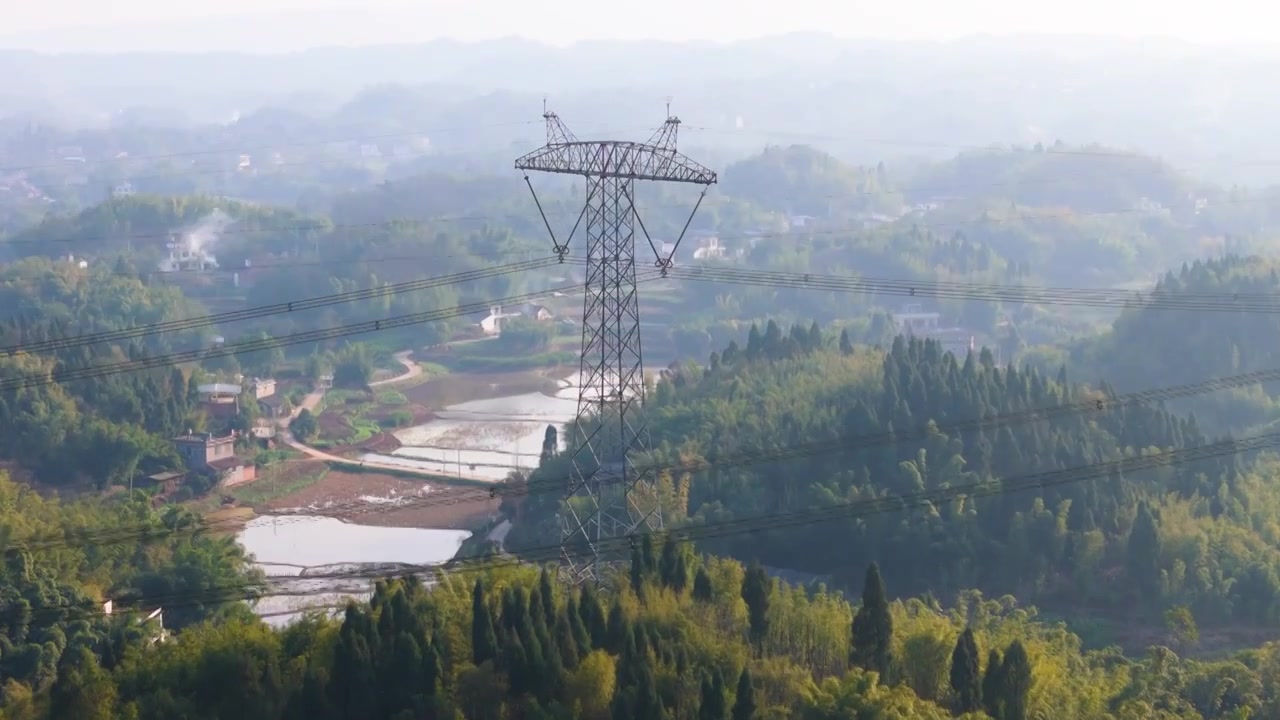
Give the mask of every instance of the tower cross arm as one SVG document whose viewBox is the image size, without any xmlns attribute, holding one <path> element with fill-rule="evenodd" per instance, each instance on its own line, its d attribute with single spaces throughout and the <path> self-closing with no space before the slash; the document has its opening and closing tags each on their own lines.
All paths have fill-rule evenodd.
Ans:
<svg viewBox="0 0 1280 720">
<path fill-rule="evenodd" d="M 516 159 L 515 168 L 519 170 L 579 175 L 602 178 L 611 177 L 628 179 L 687 183 L 709 185 L 717 183 L 717 176 L 715 172 L 674 150 L 646 143 L 619 141 L 575 141 L 547 145 Z"/>
</svg>

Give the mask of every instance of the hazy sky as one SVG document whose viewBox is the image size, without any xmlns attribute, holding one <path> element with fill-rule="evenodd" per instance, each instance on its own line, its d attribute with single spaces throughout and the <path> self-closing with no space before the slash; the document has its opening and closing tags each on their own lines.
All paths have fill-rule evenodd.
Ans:
<svg viewBox="0 0 1280 720">
<path fill-rule="evenodd" d="M 1274 43 L 1274 26 L 1258 13 L 1267 5 L 1259 0 L 1219 0 L 1210 4 L 1169 2 L 1165 0 L 962 0 L 652 0 L 648 2 L 584 0 L 417 0 L 364 0 L 224 0 L 198 4 L 189 0 L 47 0 L 6 2 L 0 45 L 48 50 L 89 49 L 232 49 L 287 50 L 319 45 L 423 41 L 445 36 L 468 40 L 516 35 L 556 44 L 592 39 L 730 40 L 794 31 L 822 31 L 850 37 L 947 38 L 980 33 L 1073 33 L 1162 36 L 1207 43 Z"/>
</svg>

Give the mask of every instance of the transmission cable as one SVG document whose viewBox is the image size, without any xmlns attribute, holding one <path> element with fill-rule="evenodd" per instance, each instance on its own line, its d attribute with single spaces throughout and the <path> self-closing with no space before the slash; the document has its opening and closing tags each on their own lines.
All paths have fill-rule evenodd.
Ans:
<svg viewBox="0 0 1280 720">
<path fill-rule="evenodd" d="M 764 450 L 746 449 L 701 459 L 640 467 L 642 472 L 679 474 L 746 467 L 841 451 L 852 452 L 868 448 L 927 439 L 936 433 L 953 437 L 966 432 L 990 432 L 1004 427 L 1023 426 L 1081 413 L 1105 412 L 1140 405 L 1151 405 L 1221 390 L 1280 380 L 1280 369 L 1272 369 L 1192 383 L 1111 396 L 1098 395 L 1084 400 L 1052 406 L 941 423 L 931 422 L 912 429 L 839 436 L 835 438 Z M 393 505 L 377 505 L 354 501 L 334 504 L 299 517 L 277 516 L 279 525 L 305 521 L 313 516 L 355 519 L 371 514 L 381 514 L 435 507 L 444 507 L 496 498 L 519 497 L 545 492 L 564 492 L 568 483 L 582 481 L 575 470 L 568 474 L 539 478 L 517 483 L 494 482 L 490 487 L 455 489 Z M 69 545 L 103 545 L 145 538 L 162 537 L 169 533 L 150 524 L 81 533 L 72 538 L 57 534 L 31 539 L 8 549 L 4 553 L 46 550 Z M 202 522 L 181 532 L 195 533 L 238 528 L 242 523 L 237 520 Z M 360 461 L 352 460 L 347 464 L 359 466 Z"/>
<path fill-rule="evenodd" d="M 116 330 L 58 338 L 0 348 L 0 353 L 11 354 L 19 352 L 34 353 L 62 350 L 99 343 L 130 339 L 157 334 L 197 329 L 219 324 L 255 319 L 377 298 L 534 270 L 559 264 L 558 258 L 550 256 L 544 258 L 473 270 L 437 277 L 420 279 L 366 289 L 313 297 L 208 315 L 187 318 Z"/>
<path fill-rule="evenodd" d="M 804 526 L 841 519 L 858 519 L 918 508 L 936 509 L 940 503 L 1058 486 L 1125 473 L 1172 466 L 1280 446 L 1280 433 L 1270 433 L 1239 440 L 1227 440 L 1190 448 L 1160 452 L 997 480 L 991 480 L 837 504 L 815 509 L 777 513 L 661 531 L 654 531 L 600 540 L 594 554 L 622 553 L 645 534 L 683 544 L 699 541 Z M 555 561 L 567 551 L 561 544 L 524 548 L 517 557 L 486 556 L 419 565 L 396 563 L 393 569 L 342 571 L 313 575 L 270 578 L 268 584 L 307 581 L 377 580 L 421 574 L 439 577 L 468 572 L 482 572 L 505 567 Z M 336 593 L 331 589 L 268 592 L 246 591 L 242 582 L 236 586 L 145 597 L 146 605 L 172 608 L 193 605 L 208 605 L 270 597 L 310 596 Z M 12 608 L 6 612 L 20 612 L 29 617 L 38 612 L 71 618 L 71 613 L 100 614 L 98 605 L 55 604 L 28 608 Z"/>
<path fill-rule="evenodd" d="M 890 280 L 882 278 L 752 270 L 709 266 L 696 268 L 675 267 L 669 275 L 676 279 L 740 285 L 912 297 L 927 297 L 944 300 L 1027 303 L 1068 306 L 1103 307 L 1119 306 L 1139 310 L 1175 310 L 1272 314 L 1280 312 L 1280 295 L 1239 293 L 1186 294 L 1163 291 L 1145 293 L 1125 290 L 1055 288 L 935 281 Z"/>
<path fill-rule="evenodd" d="M 362 321 L 341 326 L 216 346 L 211 348 L 190 350 L 149 357 L 143 357 L 115 363 L 75 368 L 57 368 L 41 376 L 12 377 L 0 380 L 0 393 L 52 384 L 94 378 L 227 356 L 269 350 L 274 348 L 335 339 L 373 332 L 383 331 L 454 318 L 488 310 L 494 305 L 515 304 L 533 301 L 555 292 L 573 292 L 580 289 L 580 285 L 572 284 L 508 297 L 465 304 L 442 310 L 427 311 L 377 320 Z M 660 278 L 660 273 L 652 272 L 637 278 L 637 284 Z"/>
</svg>

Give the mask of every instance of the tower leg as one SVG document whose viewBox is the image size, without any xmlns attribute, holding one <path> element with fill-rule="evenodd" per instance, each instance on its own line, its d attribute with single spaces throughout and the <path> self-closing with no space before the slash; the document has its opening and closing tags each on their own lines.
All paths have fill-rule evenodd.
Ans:
<svg viewBox="0 0 1280 720">
<path fill-rule="evenodd" d="M 585 215 L 587 257 L 577 418 L 569 433 L 574 455 L 562 516 L 562 568 L 573 582 L 600 581 L 605 566 L 625 557 L 626 549 L 617 539 L 662 527 L 662 512 L 653 476 L 635 465 L 636 454 L 648 449 L 648 435 L 643 415 L 644 382 L 635 263 L 634 205 L 631 179 L 588 176 Z"/>
</svg>

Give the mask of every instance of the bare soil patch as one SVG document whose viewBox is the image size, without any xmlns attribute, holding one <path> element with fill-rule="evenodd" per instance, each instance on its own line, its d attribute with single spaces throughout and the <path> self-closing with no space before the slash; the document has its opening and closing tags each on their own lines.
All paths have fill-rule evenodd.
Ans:
<svg viewBox="0 0 1280 720">
<path fill-rule="evenodd" d="M 327 439 L 338 439 L 348 437 L 352 434 L 352 429 L 347 420 L 341 413 L 330 410 L 326 410 L 317 417 L 320 437 Z"/>
<path fill-rule="evenodd" d="M 385 431 L 374 435 L 369 439 L 357 445 L 360 451 L 383 454 L 390 454 L 401 447 L 400 441 L 390 432 Z"/>
<path fill-rule="evenodd" d="M 351 517 L 358 524 L 396 527 L 469 529 L 498 511 L 500 501 L 488 497 L 482 489 L 467 487 L 432 484 L 428 495 L 418 494 L 426 483 L 378 473 L 350 473 L 331 469 L 322 480 L 298 492 L 281 497 L 258 508 L 260 513 L 311 506 L 320 508 L 330 503 L 348 505 L 361 503 L 362 498 L 389 498 L 404 497 L 421 498 L 427 502 L 401 508 L 375 502 L 366 503 L 373 510 Z"/>
</svg>

